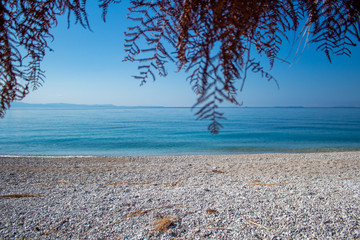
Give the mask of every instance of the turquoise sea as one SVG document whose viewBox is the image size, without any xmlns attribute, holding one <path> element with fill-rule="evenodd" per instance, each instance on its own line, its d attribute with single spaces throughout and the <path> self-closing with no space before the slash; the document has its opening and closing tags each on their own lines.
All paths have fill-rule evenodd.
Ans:
<svg viewBox="0 0 360 240">
<path fill-rule="evenodd" d="M 110 106 L 93 107 L 60 105 L 44 107 L 16 107 L 8 111 L 4 119 L 0 119 L 0 155 L 52 155 L 75 156 L 94 155 L 117 156 L 160 155 L 215 154 L 231 154 L 277 152 L 306 152 L 329 151 L 345 151 L 360 150 L 360 108 L 223 108 L 227 120 L 221 121 L 224 127 L 218 135 L 211 135 L 207 130 L 208 121 L 196 121 L 191 108 L 125 108 Z"/>
</svg>

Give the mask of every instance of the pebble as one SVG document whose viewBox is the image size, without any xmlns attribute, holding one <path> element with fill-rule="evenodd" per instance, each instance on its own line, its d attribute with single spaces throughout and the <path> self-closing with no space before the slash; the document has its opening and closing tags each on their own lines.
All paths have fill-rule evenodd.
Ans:
<svg viewBox="0 0 360 240">
<path fill-rule="evenodd" d="M 332 153 L 272 154 L 189 156 L 125 157 L 0 157 L 0 239 L 104 239 L 291 239 L 360 239 L 360 152 L 333 152 Z M 157 230 L 159 222 L 164 224 L 165 231 Z"/>
</svg>

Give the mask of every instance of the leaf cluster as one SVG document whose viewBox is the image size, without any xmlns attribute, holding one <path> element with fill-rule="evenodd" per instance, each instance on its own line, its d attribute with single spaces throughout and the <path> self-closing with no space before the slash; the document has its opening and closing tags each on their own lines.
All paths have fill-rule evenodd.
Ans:
<svg viewBox="0 0 360 240">
<path fill-rule="evenodd" d="M 67 12 L 69 17 L 72 12 L 75 16 L 76 21 L 85 27 L 88 27 L 88 23 L 85 10 L 86 0 L 1 0 L 0 3 L 0 97 L 0 117 L 4 116 L 5 112 L 10 106 L 11 102 L 23 99 L 30 91 L 36 89 L 41 86 L 44 79 L 44 72 L 40 66 L 47 50 L 51 50 L 47 44 L 54 39 L 49 30 L 57 24 L 57 16 L 61 15 Z"/>
<path fill-rule="evenodd" d="M 265 70 L 257 59 L 262 56 L 267 59 L 271 70 L 278 57 L 281 46 L 291 32 L 299 33 L 300 42 L 312 43 L 316 45 L 318 50 L 324 52 L 330 62 L 333 55 L 351 55 L 351 49 L 360 39 L 360 1 L 356 0 L 259 0 L 250 0 L 246 1 L 234 0 L 131 0 L 128 17 L 134 23 L 125 34 L 125 61 L 139 62 L 139 74 L 134 76 L 142 85 L 150 79 L 155 81 L 156 75 L 167 76 L 166 65 L 170 62 L 176 63 L 178 69 L 188 73 L 188 80 L 198 97 L 194 107 L 198 119 L 210 119 L 209 131 L 216 134 L 221 128 L 220 120 L 225 118 L 219 109 L 224 100 L 240 106 L 237 98 L 245 83 L 248 71 L 258 73 L 269 81 L 273 81 L 278 85 L 277 80 Z M 77 22 L 88 28 L 85 6 L 87 0 L 0 0 L 0 61 L 0 117 L 13 101 L 22 99 L 29 91 L 41 85 L 44 76 L 40 64 L 48 47 L 48 42 L 52 37 L 48 30 L 56 24 L 56 17 L 66 12 L 74 14 Z M 103 11 L 103 19 L 105 19 L 109 6 L 121 2 L 117 0 L 99 0 L 99 6 Z"/>
<path fill-rule="evenodd" d="M 298 1 L 284 0 L 240 1 L 236 0 L 176 0 L 172 1 L 164 0 L 145 0 L 141 1 L 132 1 L 128 17 L 136 24 L 125 33 L 127 38 L 125 48 L 128 53 L 125 61 L 137 61 L 141 63 L 139 67 L 140 73 L 134 77 L 145 83 L 149 78 L 154 79 L 157 72 L 161 77 L 166 75 L 165 64 L 169 61 L 175 62 L 180 70 L 185 70 L 188 74 L 188 79 L 194 91 L 198 96 L 195 106 L 197 118 L 211 120 L 209 130 L 216 135 L 221 127 L 219 120 L 225 118 L 218 109 L 221 103 L 225 101 L 240 105 L 237 100 L 237 96 L 244 86 L 248 70 L 259 73 L 269 81 L 272 80 L 278 85 L 277 81 L 256 61 L 256 57 L 263 56 L 267 58 L 271 69 L 277 59 L 283 41 L 288 41 L 288 32 L 299 32 L 307 42 L 317 44 L 317 49 L 325 53 L 330 62 L 332 55 L 350 55 L 350 48 L 356 45 L 354 41 L 359 41 L 359 1 L 343 0 L 344 1 L 332 0 L 317 1 L 309 0 Z"/>
</svg>

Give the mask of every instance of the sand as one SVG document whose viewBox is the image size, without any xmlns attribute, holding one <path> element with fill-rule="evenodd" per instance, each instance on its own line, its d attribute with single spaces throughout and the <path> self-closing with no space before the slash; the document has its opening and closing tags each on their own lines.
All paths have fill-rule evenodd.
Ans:
<svg viewBox="0 0 360 240">
<path fill-rule="evenodd" d="M 330 152 L 325 153 L 188 156 L 134 157 L 0 157 L 0 239 L 7 239 L 167 239 L 360 239 L 360 152 Z"/>
</svg>

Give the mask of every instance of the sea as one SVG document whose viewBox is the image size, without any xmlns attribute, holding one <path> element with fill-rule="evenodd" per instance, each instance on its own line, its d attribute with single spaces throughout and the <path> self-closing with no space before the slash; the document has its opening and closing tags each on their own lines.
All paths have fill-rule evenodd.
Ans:
<svg viewBox="0 0 360 240">
<path fill-rule="evenodd" d="M 0 156 L 20 156 L 24 155 L 41 156 L 135 156 L 168 155 L 233 154 L 258 153 L 288 153 L 311 152 L 346 151 L 360 151 L 360 108 L 301 108 L 297 107 L 265 108 L 248 108 L 244 107 L 224 108 L 220 109 L 228 120 L 221 120 L 223 127 L 217 135 L 211 134 L 207 129 L 209 121 L 196 120 L 194 114 L 196 110 L 190 108 L 138 107 L 95 106 L 53 105 L 29 106 L 21 105 L 7 111 L 5 118 L 0 119 Z"/>
</svg>

